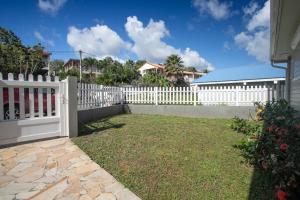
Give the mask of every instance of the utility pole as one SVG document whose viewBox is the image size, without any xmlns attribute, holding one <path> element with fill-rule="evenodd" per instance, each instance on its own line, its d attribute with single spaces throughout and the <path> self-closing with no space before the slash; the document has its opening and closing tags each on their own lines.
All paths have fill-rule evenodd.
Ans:
<svg viewBox="0 0 300 200">
<path fill-rule="evenodd" d="M 79 50 L 80 58 L 80 82 L 81 84 L 82 76 L 82 52 L 83 51 Z"/>
<path fill-rule="evenodd" d="M 51 53 L 49 53 L 47 60 L 48 76 L 52 75 L 51 74 L 50 69 L 50 59 Z"/>
</svg>

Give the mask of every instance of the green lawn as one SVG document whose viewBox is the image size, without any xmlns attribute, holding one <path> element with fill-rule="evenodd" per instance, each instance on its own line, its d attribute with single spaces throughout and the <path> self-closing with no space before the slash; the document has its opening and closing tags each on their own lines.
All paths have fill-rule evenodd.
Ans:
<svg viewBox="0 0 300 200">
<path fill-rule="evenodd" d="M 254 172 L 253 168 L 243 163 L 239 150 L 233 147 L 243 136 L 234 132 L 229 127 L 230 120 L 212 119 L 203 119 L 148 115 L 121 115 L 107 119 L 82 125 L 80 129 L 82 136 L 72 140 L 95 161 L 136 194 L 143 199 L 211 199 L 270 199 L 268 191 L 263 185 L 261 176 Z"/>
</svg>

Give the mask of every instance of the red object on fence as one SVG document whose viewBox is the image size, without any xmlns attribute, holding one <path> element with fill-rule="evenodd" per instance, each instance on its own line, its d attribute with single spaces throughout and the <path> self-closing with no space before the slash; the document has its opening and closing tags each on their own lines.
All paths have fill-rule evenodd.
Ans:
<svg viewBox="0 0 300 200">
<path fill-rule="evenodd" d="M 8 88 L 3 88 L 3 99 L 4 113 L 4 117 L 9 111 L 9 95 Z M 26 88 L 24 90 L 24 98 L 25 114 L 29 113 L 29 104 L 30 106 L 29 99 L 29 90 L 30 89 Z M 14 99 L 15 109 L 15 113 L 18 114 L 19 108 L 19 90 L 18 88 L 14 88 Z M 34 92 L 34 112 L 37 113 L 39 112 L 38 94 L 38 91 L 35 87 Z M 43 92 L 43 112 L 44 114 L 47 113 L 47 93 Z M 55 109 L 55 94 L 53 93 L 51 93 L 51 110 L 54 111 Z"/>
</svg>

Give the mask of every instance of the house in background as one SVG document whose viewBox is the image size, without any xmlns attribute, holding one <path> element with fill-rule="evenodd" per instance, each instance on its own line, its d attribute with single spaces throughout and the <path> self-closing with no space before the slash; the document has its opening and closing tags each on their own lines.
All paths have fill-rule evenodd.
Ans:
<svg viewBox="0 0 300 200">
<path fill-rule="evenodd" d="M 283 68 L 286 72 L 287 100 L 296 110 L 300 111 L 300 4 L 299 0 L 271 0 L 270 8 L 271 18 L 271 37 L 270 54 L 272 66 L 276 68 Z"/>
<path fill-rule="evenodd" d="M 245 90 L 250 89 L 254 87 L 265 87 L 272 91 L 276 91 L 274 95 L 280 98 L 284 98 L 285 94 L 285 74 L 284 70 L 280 69 L 274 69 L 276 68 L 271 69 L 267 66 L 247 66 L 243 67 L 237 67 L 231 68 L 217 69 L 214 71 L 195 80 L 191 85 L 192 86 L 204 87 L 207 86 L 212 86 L 216 88 L 220 87 L 224 87 L 249 86 L 247 87 L 241 87 Z"/>
<path fill-rule="evenodd" d="M 166 75 L 165 70 L 165 66 L 161 64 L 156 64 L 148 62 L 145 63 L 145 64 L 141 66 L 138 70 L 142 76 L 143 76 L 148 73 L 151 72 L 157 73 L 165 76 Z M 204 73 L 202 72 L 195 72 L 184 70 L 183 73 L 183 75 L 185 82 L 191 83 L 196 79 L 204 75 Z M 172 76 L 171 76 L 167 78 L 170 79 L 172 79 Z"/>
<path fill-rule="evenodd" d="M 64 64 L 64 68 L 67 72 L 68 70 L 75 69 L 80 70 L 80 60 L 78 59 L 70 59 Z M 82 73 L 86 74 L 90 74 L 91 73 L 96 75 L 97 76 L 101 74 L 101 70 L 96 67 L 97 66 L 88 67 L 82 66 Z"/>
</svg>

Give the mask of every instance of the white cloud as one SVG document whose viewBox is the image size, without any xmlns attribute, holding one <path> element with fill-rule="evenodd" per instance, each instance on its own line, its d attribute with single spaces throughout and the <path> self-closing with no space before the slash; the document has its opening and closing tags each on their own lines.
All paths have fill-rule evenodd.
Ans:
<svg viewBox="0 0 300 200">
<path fill-rule="evenodd" d="M 269 58 L 270 38 L 270 1 L 268 0 L 261 9 L 260 9 L 253 13 L 246 27 L 247 30 L 244 31 L 238 34 L 234 37 L 235 43 L 246 50 L 248 54 L 255 57 L 258 61 L 267 62 L 268 62 Z"/>
<path fill-rule="evenodd" d="M 203 69 L 204 68 L 209 70 L 210 71 L 214 70 L 214 67 L 209 63 L 202 57 L 200 56 L 198 52 L 190 49 L 191 48 L 187 48 L 180 54 L 185 65 L 188 66 L 199 67 Z"/>
<path fill-rule="evenodd" d="M 261 30 L 263 31 L 258 31 L 254 33 L 248 33 L 242 32 L 235 36 L 235 42 L 247 51 L 248 54 L 255 57 L 258 61 L 267 62 L 269 59 L 269 51 L 270 41 L 269 30 Z"/>
<path fill-rule="evenodd" d="M 92 27 L 88 28 L 79 29 L 73 26 L 69 28 L 69 31 L 67 35 L 67 41 L 70 46 L 76 51 L 82 50 L 83 51 L 95 55 L 100 58 L 107 56 L 117 57 L 122 49 L 129 49 L 130 45 L 122 40 L 119 35 L 107 26 L 105 25 L 97 25 Z"/>
<path fill-rule="evenodd" d="M 58 10 L 62 8 L 67 1 L 68 0 L 39 0 L 38 3 L 38 5 L 41 10 L 50 14 L 56 14 Z"/>
<path fill-rule="evenodd" d="M 219 20 L 225 19 L 229 17 L 230 15 L 230 4 L 225 2 L 223 3 L 219 2 L 219 0 L 193 0 L 193 6 L 198 10 L 200 14 L 206 14 L 211 15 L 214 19 Z"/>
<path fill-rule="evenodd" d="M 258 3 L 254 1 L 251 1 L 247 6 L 243 8 L 244 15 L 253 15 L 256 10 L 257 12 L 257 10 L 259 7 Z"/>
<path fill-rule="evenodd" d="M 98 25 L 88 28 L 79 29 L 73 26 L 70 27 L 67 36 L 67 43 L 76 51 L 81 50 L 95 56 L 100 59 L 109 56 L 124 63 L 124 57 L 128 57 L 128 55 L 133 53 L 136 54 L 139 59 L 145 59 L 149 61 L 159 63 L 164 62 L 169 55 L 174 54 L 181 56 L 186 66 L 192 66 L 201 69 L 207 69 L 212 70 L 213 66 L 202 57 L 200 56 L 198 52 L 188 48 L 184 50 L 178 49 L 164 42 L 163 38 L 170 35 L 169 31 L 166 27 L 164 21 L 156 21 L 150 20 L 147 26 L 144 27 L 143 23 L 135 16 L 131 17 L 128 17 L 125 26 L 125 28 L 129 37 L 133 42 L 132 44 L 126 42 L 114 31 L 105 25 Z"/>
<path fill-rule="evenodd" d="M 256 28 L 263 27 L 270 27 L 270 1 L 268 0 L 269 1 L 265 2 L 264 7 L 259 10 L 256 12 L 255 12 L 253 16 L 250 20 L 247 26 L 248 31 L 252 31 L 256 29 Z"/>
<path fill-rule="evenodd" d="M 36 38 L 40 43 L 44 43 L 46 45 L 53 47 L 54 45 L 54 44 L 53 40 L 45 39 L 45 38 L 40 32 L 36 31 L 34 31 L 34 35 Z"/>
<path fill-rule="evenodd" d="M 140 59 L 145 59 L 154 62 L 164 62 L 167 57 L 172 54 L 176 54 L 182 57 L 183 61 L 186 66 L 193 66 L 199 69 L 208 68 L 212 68 L 212 65 L 199 55 L 199 53 L 189 48 L 187 48 L 183 51 L 165 43 L 162 39 L 170 34 L 168 30 L 165 26 L 164 21 L 158 21 L 156 22 L 151 19 L 147 26 L 144 27 L 143 23 L 135 16 L 131 17 L 128 17 L 125 26 L 128 36 L 132 39 L 134 43 L 132 47 L 132 51 L 137 54 Z"/>
</svg>

